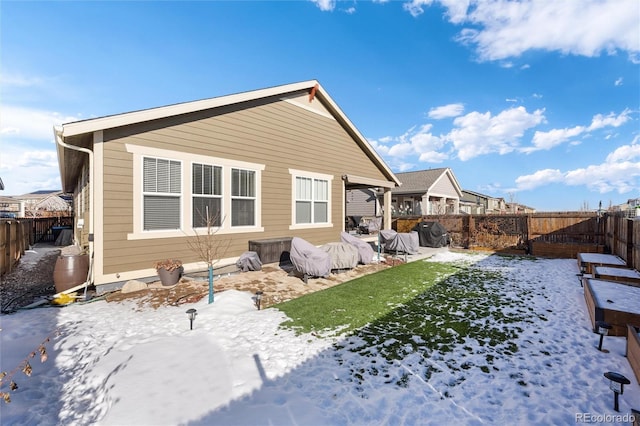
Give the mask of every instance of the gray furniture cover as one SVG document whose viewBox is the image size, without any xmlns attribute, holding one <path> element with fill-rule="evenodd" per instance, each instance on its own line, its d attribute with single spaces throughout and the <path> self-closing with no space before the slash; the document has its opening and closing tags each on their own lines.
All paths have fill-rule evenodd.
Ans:
<svg viewBox="0 0 640 426">
<path fill-rule="evenodd" d="M 320 248 L 329 254 L 331 259 L 331 270 L 340 269 L 350 269 L 356 267 L 358 263 L 359 257 L 357 248 L 347 243 L 339 242 L 333 242 L 324 245 Z"/>
<path fill-rule="evenodd" d="M 358 238 L 353 236 L 346 232 L 341 232 L 341 241 L 349 244 L 353 246 L 357 249 L 359 257 L 359 262 L 363 264 L 368 264 L 372 262 L 374 258 L 375 254 L 374 250 L 367 242 L 363 241 Z"/>
<path fill-rule="evenodd" d="M 236 262 L 236 266 L 243 272 L 252 271 L 258 271 L 262 269 L 262 263 L 257 253 L 253 251 L 247 251 L 242 254 Z"/>
<path fill-rule="evenodd" d="M 296 270 L 308 276 L 321 277 L 326 277 L 330 275 L 332 263 L 330 255 L 325 251 L 313 245 L 302 238 L 294 237 L 291 241 L 290 259 Z"/>
<path fill-rule="evenodd" d="M 438 222 L 432 222 L 424 221 L 417 224 L 412 230 L 417 232 L 419 236 L 419 242 L 420 246 L 437 248 L 449 245 L 449 237 L 446 230 L 443 225 Z"/>
<path fill-rule="evenodd" d="M 381 241 L 385 250 L 389 252 L 400 252 L 410 254 L 416 254 L 419 250 L 419 237 L 417 232 L 413 231 L 409 233 L 398 233 L 393 230 L 381 230 L 380 233 Z"/>
</svg>

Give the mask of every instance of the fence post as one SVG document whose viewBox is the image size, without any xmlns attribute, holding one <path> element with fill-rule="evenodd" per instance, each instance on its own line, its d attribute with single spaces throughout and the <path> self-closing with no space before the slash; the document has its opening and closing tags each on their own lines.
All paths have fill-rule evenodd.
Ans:
<svg viewBox="0 0 640 426">
<path fill-rule="evenodd" d="M 8 259 L 7 272 L 11 272 L 13 268 L 15 247 L 14 249 L 15 242 L 12 239 L 12 230 L 14 222 L 12 221 L 8 221 L 6 230 L 7 232 L 6 236 L 8 248 Z"/>
<path fill-rule="evenodd" d="M 0 264 L 0 275 L 4 274 L 8 271 L 10 263 L 10 250 L 8 237 L 10 235 L 8 231 L 9 225 L 9 221 L 2 221 L 0 224 L 2 225 L 0 228 L 0 240 L 2 243 L 3 251 L 0 255 L 2 256 L 2 261 Z"/>
<path fill-rule="evenodd" d="M 470 248 L 471 233 L 472 219 L 471 221 L 472 215 L 468 215 L 463 217 L 463 223 L 462 242 L 462 246 L 466 248 Z"/>
</svg>

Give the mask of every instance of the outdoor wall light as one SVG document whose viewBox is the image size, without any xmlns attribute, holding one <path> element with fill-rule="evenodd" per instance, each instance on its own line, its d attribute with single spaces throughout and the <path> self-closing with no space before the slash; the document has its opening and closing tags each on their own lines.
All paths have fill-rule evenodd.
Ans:
<svg viewBox="0 0 640 426">
<path fill-rule="evenodd" d="M 604 353 L 608 353 L 609 351 L 605 349 L 602 349 L 603 339 L 604 336 L 608 335 L 609 330 L 613 327 L 611 325 L 604 321 L 596 321 L 595 326 L 596 324 L 596 331 L 600 336 L 599 341 L 598 350 L 604 352 Z"/>
<path fill-rule="evenodd" d="M 262 292 L 264 291 L 256 291 L 254 299 L 255 299 L 255 305 L 259 311 L 261 308 L 261 301 L 264 293 Z"/>
<path fill-rule="evenodd" d="M 191 308 L 186 311 L 190 322 L 190 330 L 194 329 L 193 328 L 193 322 L 197 314 L 197 313 L 196 309 L 192 308 Z"/>
<path fill-rule="evenodd" d="M 630 384 L 630 380 L 621 374 L 616 372 L 607 372 L 603 374 L 606 378 L 610 380 L 610 388 L 614 393 L 614 410 L 619 412 L 618 395 L 623 394 L 624 384 Z"/>
</svg>

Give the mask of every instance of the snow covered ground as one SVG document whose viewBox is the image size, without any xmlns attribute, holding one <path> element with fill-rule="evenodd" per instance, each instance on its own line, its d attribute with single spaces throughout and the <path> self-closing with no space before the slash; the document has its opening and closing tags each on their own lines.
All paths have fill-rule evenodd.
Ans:
<svg viewBox="0 0 640 426">
<path fill-rule="evenodd" d="M 571 424 L 598 421 L 609 424 L 630 424 L 630 409 L 640 409 L 640 388 L 625 357 L 625 338 L 606 337 L 603 345 L 610 353 L 597 351 L 598 335 L 592 333 L 575 260 L 532 260 L 443 252 L 427 260 L 465 263 L 502 272 L 514 294 L 528 294 L 531 311 L 545 314 L 516 325 L 522 330 L 513 343 L 519 349 L 510 355 L 495 352 L 490 368 L 479 368 L 487 363 L 487 347 L 470 338 L 449 352 L 429 354 L 411 353 L 390 363 L 373 350 L 367 357 L 350 349 L 359 343 L 357 337 L 343 338 L 302 335 L 278 328 L 285 315 L 274 309 L 256 310 L 251 294 L 230 290 L 216 295 L 216 302 L 209 306 L 205 300 L 193 305 L 141 310 L 133 302 L 109 303 L 102 301 L 59 308 L 34 309 L 0 317 L 1 367 L 19 387 L 11 392 L 4 383 L 0 391 L 10 393 L 11 403 L 0 402 L 1 425 L 93 425 L 322 425 Z M 613 411 L 613 394 L 603 372 L 616 371 L 632 380 L 620 397 L 620 412 Z M 198 310 L 192 331 L 185 311 L 190 306 Z M 32 370 L 30 378 L 21 371 L 27 359 Z M 377 374 L 377 366 L 384 366 L 385 374 Z M 41 346 L 48 359 L 41 363 Z M 451 365 L 467 365 L 452 370 Z"/>
</svg>

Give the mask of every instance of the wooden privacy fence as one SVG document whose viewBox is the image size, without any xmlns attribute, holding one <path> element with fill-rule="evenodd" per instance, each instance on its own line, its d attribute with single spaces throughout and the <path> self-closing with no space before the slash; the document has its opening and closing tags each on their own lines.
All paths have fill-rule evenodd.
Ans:
<svg viewBox="0 0 640 426">
<path fill-rule="evenodd" d="M 7 219 L 2 219 L 0 222 L 0 276 L 11 271 L 14 265 L 21 257 L 29 247 L 31 243 L 31 239 L 33 224 L 33 219 L 23 219 L 19 220 Z"/>
<path fill-rule="evenodd" d="M 73 217 L 43 217 L 41 218 L 0 219 L 0 276 L 11 271 L 15 264 L 30 246 L 39 242 L 46 242 L 53 243 L 58 233 L 56 230 L 65 227 L 70 227 L 73 222 Z"/>
<path fill-rule="evenodd" d="M 605 227 L 605 238 L 606 246 L 611 248 L 611 252 L 617 255 L 626 261 L 628 267 L 640 270 L 640 219 L 632 219 L 627 217 L 623 214 L 608 215 Z"/>
<path fill-rule="evenodd" d="M 453 246 L 475 249 L 486 249 L 498 252 L 528 254 L 551 257 L 575 258 L 578 252 L 604 252 L 616 254 L 627 261 L 628 266 L 636 269 L 640 268 L 640 220 L 632 220 L 621 215 L 609 214 L 600 215 L 590 212 L 553 212 L 545 213 L 502 215 L 435 215 L 400 218 L 395 220 L 394 227 L 398 232 L 408 232 L 420 221 L 437 221 L 445 227 L 451 238 Z"/>
</svg>

